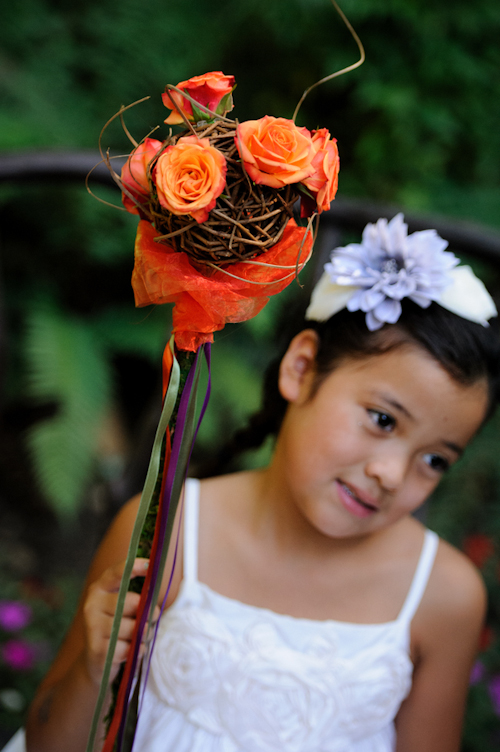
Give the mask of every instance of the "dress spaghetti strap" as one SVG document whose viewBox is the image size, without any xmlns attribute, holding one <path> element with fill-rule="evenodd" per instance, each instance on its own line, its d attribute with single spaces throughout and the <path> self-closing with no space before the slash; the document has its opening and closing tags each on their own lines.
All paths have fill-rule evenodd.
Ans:
<svg viewBox="0 0 500 752">
<path fill-rule="evenodd" d="M 423 544 L 418 564 L 411 585 L 404 603 L 399 615 L 397 621 L 409 623 L 412 619 L 419 605 L 426 588 L 431 571 L 434 563 L 439 541 L 437 534 L 432 531 L 426 530 Z"/>
<path fill-rule="evenodd" d="M 26 752 L 25 734 L 24 729 L 19 729 L 17 733 L 13 736 L 7 744 L 0 752 Z"/>
<path fill-rule="evenodd" d="M 183 579 L 187 582 L 197 582 L 198 559 L 199 495 L 200 483 L 199 479 L 187 478 L 185 485 L 184 516 L 184 535 L 183 544 L 184 548 L 183 561 Z"/>
<path fill-rule="evenodd" d="M 188 583 L 195 583 L 198 579 L 198 541 L 199 519 L 199 503 L 200 481 L 190 477 L 185 484 L 183 554 L 183 579 Z M 426 588 L 429 577 L 434 563 L 439 541 L 437 534 L 430 530 L 426 530 L 418 563 L 405 601 L 397 618 L 398 623 L 410 623 L 419 605 Z"/>
</svg>

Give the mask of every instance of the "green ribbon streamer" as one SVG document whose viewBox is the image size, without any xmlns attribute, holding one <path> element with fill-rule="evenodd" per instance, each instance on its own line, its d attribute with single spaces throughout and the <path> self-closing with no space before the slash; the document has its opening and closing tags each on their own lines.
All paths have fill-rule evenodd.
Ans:
<svg viewBox="0 0 500 752">
<path fill-rule="evenodd" d="M 175 406 L 179 388 L 180 378 L 180 367 L 174 353 L 174 341 L 172 336 L 169 343 L 173 356 L 173 363 L 168 387 L 155 437 L 145 482 L 137 515 L 131 538 L 119 591 L 117 604 L 102 678 L 98 697 L 92 721 L 86 752 L 93 752 L 99 723 L 108 688 L 112 662 L 118 637 L 119 628 L 123 613 L 125 597 L 128 591 L 132 569 L 137 554 L 141 533 L 152 499 L 160 466 L 162 443 L 172 414 Z"/>
<path fill-rule="evenodd" d="M 149 617 L 148 629 L 151 628 L 152 615 L 157 602 L 162 581 L 162 574 L 164 570 L 178 505 L 187 470 L 187 466 L 193 442 L 196 423 L 196 406 L 198 389 L 202 363 L 201 353 L 197 362 L 190 399 L 188 403 L 184 430 L 182 436 L 179 455 L 172 486 L 172 490 L 164 540 L 162 546 L 158 577 L 155 584 Z M 138 717 L 137 713 L 138 707 L 138 697 L 140 689 L 140 684 L 138 680 L 134 692 L 133 701 L 130 706 L 127 715 L 126 728 L 121 749 L 121 752 L 131 752 L 133 744 Z"/>
<path fill-rule="evenodd" d="M 182 438 L 177 466 L 173 482 L 169 514 L 167 520 L 167 524 L 160 562 L 160 574 L 164 569 L 181 491 L 184 483 L 190 453 L 192 446 L 195 428 L 196 408 L 197 395 L 202 363 L 201 355 L 198 360 L 197 367 L 194 378 L 190 401 L 188 404 L 185 427 Z M 154 610 L 154 606 L 157 602 L 161 585 L 162 577 L 159 576 L 155 585 L 152 603 L 152 613 Z"/>
</svg>

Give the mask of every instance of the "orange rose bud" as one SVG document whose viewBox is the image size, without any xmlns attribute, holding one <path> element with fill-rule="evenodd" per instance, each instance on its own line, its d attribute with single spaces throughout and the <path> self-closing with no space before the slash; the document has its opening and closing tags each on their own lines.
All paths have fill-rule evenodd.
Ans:
<svg viewBox="0 0 500 752">
<path fill-rule="evenodd" d="M 230 95 L 235 83 L 234 76 L 226 76 L 220 71 L 215 71 L 180 82 L 176 87 L 183 90 L 197 102 L 201 105 L 218 114 L 223 115 L 234 107 Z M 183 112 L 188 120 L 192 121 L 196 119 L 193 113 L 191 102 L 176 91 L 167 89 L 162 95 L 163 104 L 168 108 L 174 110 L 164 122 L 168 124 L 179 124 L 185 122 L 177 109 L 177 107 Z"/>
<path fill-rule="evenodd" d="M 177 215 L 190 214 L 199 224 L 207 220 L 210 210 L 214 208 L 217 198 L 222 192 L 225 186 L 227 165 L 224 155 L 214 147 L 211 146 L 208 138 L 199 139 L 195 136 L 180 137 L 176 144 L 168 147 L 160 156 L 155 166 L 153 178 L 156 185 L 159 201 L 162 207 Z"/>
<path fill-rule="evenodd" d="M 155 139 L 146 138 L 131 154 L 122 169 L 121 174 L 121 181 L 125 189 L 132 195 L 134 200 L 124 193 L 122 193 L 122 202 L 128 212 L 135 214 L 140 214 L 137 204 L 143 204 L 147 201 L 150 191 L 148 179 L 148 167 L 151 161 L 158 152 L 162 145 L 162 142 Z"/>
<path fill-rule="evenodd" d="M 318 213 L 330 209 L 330 204 L 336 194 L 338 186 L 339 162 L 339 157 L 336 139 L 332 139 L 326 127 L 313 132 L 312 140 L 314 149 L 312 164 L 315 170 L 313 174 L 302 181 L 305 187 L 315 196 Z"/>
<path fill-rule="evenodd" d="M 247 173 L 254 182 L 276 188 L 281 188 L 288 184 L 300 182 L 314 173 L 312 162 L 314 155 L 313 142 L 309 131 L 303 127 L 297 127 L 292 120 L 265 116 L 259 120 L 247 121 L 238 125 L 235 142 Z"/>
</svg>

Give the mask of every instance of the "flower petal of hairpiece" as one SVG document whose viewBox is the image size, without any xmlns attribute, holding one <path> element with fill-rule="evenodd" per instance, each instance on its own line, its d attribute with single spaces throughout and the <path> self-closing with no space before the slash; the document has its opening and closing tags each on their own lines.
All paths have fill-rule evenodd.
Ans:
<svg viewBox="0 0 500 752">
<path fill-rule="evenodd" d="M 497 315 L 496 307 L 484 285 L 467 265 L 456 268 L 460 260 L 452 253 L 444 250 L 449 244 L 433 230 L 418 231 L 410 235 L 402 213 L 398 213 L 389 223 L 386 219 L 379 219 L 376 224 L 368 223 L 364 229 L 361 244 L 351 244 L 334 250 L 322 276 L 313 291 L 310 304 L 306 312 L 306 319 L 324 321 L 344 307 L 351 311 L 365 311 L 368 330 L 375 331 L 387 323 L 396 323 L 402 311 L 401 299 L 408 298 L 425 309 L 433 301 L 464 318 L 487 326 L 489 318 Z"/>
<path fill-rule="evenodd" d="M 488 327 L 488 319 L 498 315 L 496 307 L 483 282 L 477 277 L 469 266 L 459 266 L 451 271 L 452 284 L 444 290 L 438 302 L 442 306 L 458 315 Z"/>
</svg>

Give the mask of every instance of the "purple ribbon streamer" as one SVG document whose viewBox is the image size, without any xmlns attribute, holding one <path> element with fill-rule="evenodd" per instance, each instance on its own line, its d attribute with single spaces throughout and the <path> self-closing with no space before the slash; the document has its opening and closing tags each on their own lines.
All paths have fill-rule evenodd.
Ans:
<svg viewBox="0 0 500 752">
<path fill-rule="evenodd" d="M 179 523 L 176 539 L 176 544 L 173 563 L 166 592 L 160 608 L 160 617 L 156 623 L 153 637 L 148 659 L 143 686 L 143 691 L 141 701 L 141 708 L 148 679 L 153 652 L 157 637 L 161 616 L 164 610 L 173 579 L 177 557 L 180 531 L 181 526 Z M 198 422 L 194 434 L 188 457 L 184 481 L 186 480 L 192 453 L 199 430 L 208 405 L 211 391 L 211 343 L 205 343 L 204 348 L 204 352 L 208 369 L 208 378 L 206 391 Z M 184 499 L 184 486 L 181 501 L 181 520 L 182 518 Z"/>
<path fill-rule="evenodd" d="M 210 343 L 206 343 L 197 350 L 195 359 L 189 371 L 180 399 L 176 422 L 176 428 L 164 488 L 163 501 L 160 518 L 157 522 L 159 526 L 159 543 L 154 560 L 150 565 L 153 569 L 144 609 L 139 622 L 137 638 L 134 648 L 131 670 L 127 683 L 126 692 L 127 700 L 124 707 L 117 736 L 117 749 L 121 751 L 125 728 L 137 666 L 139 649 L 147 620 L 149 616 L 155 584 L 158 577 L 162 550 L 170 508 L 172 489 L 184 433 L 186 425 L 187 412 L 192 393 L 195 375 L 201 349 L 204 350 L 208 368 L 208 380 L 207 389 L 199 419 L 193 437 L 186 465 L 185 477 L 187 477 L 187 472 L 192 453 L 195 440 L 208 404 L 211 388 L 211 352 Z M 161 608 L 162 613 L 164 608 L 172 582 L 177 556 L 179 537 L 178 530 L 174 557 L 174 561 L 166 593 Z M 145 688 L 149 674 L 151 659 L 159 624 L 159 619 L 155 628 L 152 645 L 149 654 L 146 676 L 144 683 Z"/>
<path fill-rule="evenodd" d="M 179 454 L 186 421 L 187 411 L 194 381 L 194 375 L 198 361 L 200 349 L 196 352 L 196 358 L 189 371 L 181 396 L 179 405 L 172 449 L 164 489 L 164 500 L 161 517 L 156 523 L 159 527 L 159 543 L 155 558 L 150 564 L 152 572 L 150 588 L 147 594 L 144 610 L 139 621 L 137 639 L 133 649 L 132 665 L 126 688 L 126 694 L 127 700 L 124 707 L 117 736 L 117 749 L 122 750 L 123 737 L 130 701 L 131 690 L 134 679 L 138 661 L 138 655 L 146 622 L 149 615 L 154 587 L 158 576 L 160 555 L 166 527 L 166 522 L 170 506 L 171 489 Z"/>
</svg>

